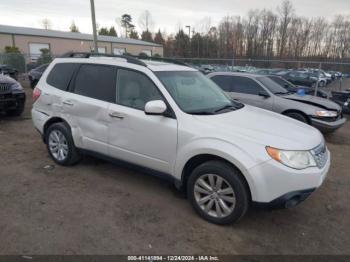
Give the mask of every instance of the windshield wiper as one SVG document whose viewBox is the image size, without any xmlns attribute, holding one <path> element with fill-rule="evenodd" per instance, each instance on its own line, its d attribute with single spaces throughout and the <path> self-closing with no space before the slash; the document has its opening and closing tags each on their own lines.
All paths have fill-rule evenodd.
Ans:
<svg viewBox="0 0 350 262">
<path fill-rule="evenodd" d="M 217 113 L 224 110 L 228 109 L 232 109 L 236 110 L 238 108 L 233 105 L 226 105 L 214 111 L 216 113 Z"/>
<path fill-rule="evenodd" d="M 215 113 L 211 111 L 188 111 L 187 113 L 194 115 L 212 115 Z"/>
<path fill-rule="evenodd" d="M 290 92 L 276 92 L 273 94 L 278 95 L 284 95 L 292 93 Z"/>
</svg>

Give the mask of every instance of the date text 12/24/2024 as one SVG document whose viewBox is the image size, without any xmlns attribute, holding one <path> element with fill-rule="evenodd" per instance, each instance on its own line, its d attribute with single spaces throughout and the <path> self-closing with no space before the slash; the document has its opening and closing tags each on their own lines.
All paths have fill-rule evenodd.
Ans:
<svg viewBox="0 0 350 262">
<path fill-rule="evenodd" d="M 183 256 L 169 255 L 163 256 L 165 255 L 154 255 L 156 256 L 148 255 L 144 256 L 140 255 L 141 256 L 129 256 L 127 257 L 128 261 L 220 261 L 219 257 L 217 256 L 204 255 L 192 256 Z"/>
</svg>

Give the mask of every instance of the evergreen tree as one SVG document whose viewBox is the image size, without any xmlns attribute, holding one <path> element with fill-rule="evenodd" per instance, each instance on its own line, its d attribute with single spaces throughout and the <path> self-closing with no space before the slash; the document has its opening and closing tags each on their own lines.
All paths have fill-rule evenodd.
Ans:
<svg viewBox="0 0 350 262">
<path fill-rule="evenodd" d="M 75 20 L 73 20 L 69 29 L 70 29 L 70 32 L 74 32 L 78 33 L 79 31 L 79 29 L 76 25 L 74 21 Z"/>
<path fill-rule="evenodd" d="M 153 40 L 151 32 L 147 31 L 143 31 L 141 35 L 141 39 L 144 41 L 151 42 L 153 42 Z"/>
<path fill-rule="evenodd" d="M 160 33 L 160 28 L 157 33 L 156 33 L 154 38 L 154 42 L 161 45 L 164 45 L 165 41 L 163 37 L 161 31 Z"/>
</svg>

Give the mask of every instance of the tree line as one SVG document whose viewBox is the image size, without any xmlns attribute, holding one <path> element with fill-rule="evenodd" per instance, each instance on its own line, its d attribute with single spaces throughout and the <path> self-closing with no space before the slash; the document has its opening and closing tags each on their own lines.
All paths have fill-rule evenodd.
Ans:
<svg viewBox="0 0 350 262">
<path fill-rule="evenodd" d="M 293 59 L 350 59 L 350 16 L 338 15 L 331 20 L 321 17 L 306 17 L 298 16 L 290 0 L 284 0 L 276 10 L 258 9 L 251 10 L 244 16 L 226 16 L 222 18 L 218 25 L 211 25 L 210 18 L 206 18 L 196 25 L 197 29 L 193 28 L 192 32 L 186 32 L 181 28 L 174 34 L 166 34 L 160 30 L 153 32 L 154 22 L 151 13 L 147 11 L 143 12 L 139 18 L 138 23 L 141 30 L 137 30 L 130 14 L 125 14 L 117 21 L 121 28 L 120 36 L 158 43 L 164 46 L 164 55 L 168 57 L 224 58 L 229 59 L 233 58 L 270 59 L 274 58 Z M 98 34 L 103 35 L 118 36 L 116 29 L 112 27 L 98 27 Z M 69 29 L 73 32 L 80 32 L 74 21 Z"/>
<path fill-rule="evenodd" d="M 181 28 L 175 36 L 168 36 L 165 43 L 165 56 L 186 57 L 221 58 L 229 58 L 238 57 L 255 59 L 262 58 L 266 59 L 279 58 L 297 59 L 306 58 L 315 59 L 319 58 L 330 59 L 346 59 L 350 58 L 350 18 L 343 15 L 338 15 L 329 21 L 322 17 L 312 18 L 301 17 L 296 15 L 293 7 L 290 1 L 286 0 L 277 8 L 277 13 L 270 10 L 251 10 L 245 17 L 237 16 L 227 16 L 223 18 L 217 26 L 210 26 L 209 31 L 199 32 L 193 31 L 191 39 Z"/>
</svg>

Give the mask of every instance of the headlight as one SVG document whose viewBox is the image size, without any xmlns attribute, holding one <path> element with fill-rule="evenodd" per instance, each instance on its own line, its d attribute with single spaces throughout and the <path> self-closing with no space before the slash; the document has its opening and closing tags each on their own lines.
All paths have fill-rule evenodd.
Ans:
<svg viewBox="0 0 350 262">
<path fill-rule="evenodd" d="M 22 91 L 23 89 L 23 88 L 20 83 L 15 83 L 12 85 L 11 86 L 12 91 Z"/>
<path fill-rule="evenodd" d="M 271 147 L 266 147 L 267 153 L 275 160 L 289 167 L 296 169 L 304 169 L 310 167 L 317 166 L 313 156 L 312 155 L 310 151 L 302 151 L 282 150 Z"/>
<path fill-rule="evenodd" d="M 319 111 L 316 111 L 315 114 L 316 116 L 321 117 L 335 117 L 337 116 L 337 112 L 333 111 L 328 111 L 323 110 Z"/>
</svg>

